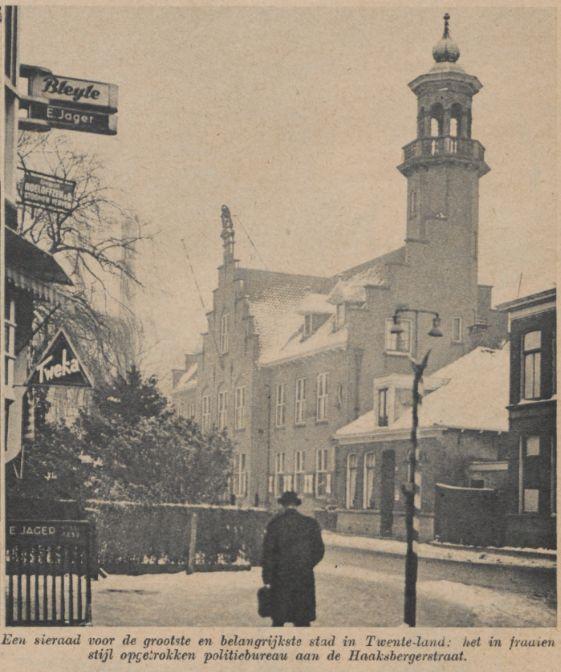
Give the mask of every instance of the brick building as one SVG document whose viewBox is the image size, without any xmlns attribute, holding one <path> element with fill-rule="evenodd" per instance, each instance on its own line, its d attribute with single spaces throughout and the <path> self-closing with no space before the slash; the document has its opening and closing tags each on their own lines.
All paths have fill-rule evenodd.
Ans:
<svg viewBox="0 0 561 672">
<path fill-rule="evenodd" d="M 418 438 L 421 456 L 417 469 L 419 530 L 421 541 L 434 537 L 435 484 L 497 489 L 502 498 L 508 489 L 508 459 L 512 438 L 509 433 L 508 412 L 509 348 L 504 346 L 499 349 L 479 347 L 424 379 L 424 396 L 420 410 Z M 407 459 L 411 444 L 412 376 L 391 375 L 374 380 L 374 391 L 384 391 L 385 405 L 365 414 L 336 433 L 337 442 L 336 497 L 338 508 L 336 526 L 339 531 L 378 536 L 405 536 L 405 501 L 401 486 L 407 481 Z"/>
<path fill-rule="evenodd" d="M 555 547 L 556 539 L 556 289 L 550 289 L 501 304 L 499 308 L 508 312 L 511 349 L 510 368 L 510 403 L 508 407 L 510 428 L 515 437 L 509 456 L 509 512 L 506 529 L 506 543 L 512 545 L 547 547 Z"/>
<path fill-rule="evenodd" d="M 323 506 L 335 497 L 335 432 L 375 406 L 373 379 L 410 374 L 409 357 L 428 349 L 430 319 L 423 313 L 401 319 L 402 334 L 391 334 L 392 316 L 398 307 L 423 308 L 439 314 L 444 337 L 433 344 L 428 374 L 463 356 L 477 344 L 498 342 L 505 333 L 505 317 L 491 309 L 491 287 L 478 285 L 478 180 L 489 171 L 480 142 L 472 137 L 472 100 L 483 85 L 457 64 L 459 49 L 450 36 L 446 19 L 444 35 L 433 50 L 435 65 L 408 85 L 417 97 L 417 138 L 405 146 L 400 171 L 407 180 L 407 216 L 404 246 L 331 277 L 306 276 L 242 268 L 234 257 L 234 230 L 227 207 L 222 208 L 222 231 L 224 254 L 201 353 L 187 355 L 185 370 L 175 371 L 173 397 L 179 411 L 195 418 L 207 430 L 213 425 L 228 428 L 236 443 L 233 490 L 242 503 L 269 502 L 284 489 L 293 488 L 303 495 L 305 508 Z"/>
</svg>

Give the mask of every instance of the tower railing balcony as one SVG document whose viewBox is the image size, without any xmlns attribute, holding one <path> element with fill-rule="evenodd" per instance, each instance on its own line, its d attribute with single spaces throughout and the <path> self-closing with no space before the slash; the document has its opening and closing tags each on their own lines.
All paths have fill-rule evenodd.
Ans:
<svg viewBox="0 0 561 672">
<path fill-rule="evenodd" d="M 452 156 L 479 161 L 484 161 L 485 150 L 479 141 L 471 139 L 452 136 L 442 136 L 438 137 L 419 138 L 406 145 L 403 149 L 404 153 L 404 161 L 406 162 L 412 159 L 445 156 Z"/>
</svg>

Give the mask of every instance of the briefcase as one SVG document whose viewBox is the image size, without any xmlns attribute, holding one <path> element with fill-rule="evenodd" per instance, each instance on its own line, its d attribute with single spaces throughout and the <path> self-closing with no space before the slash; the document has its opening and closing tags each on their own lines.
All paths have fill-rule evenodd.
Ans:
<svg viewBox="0 0 561 672">
<path fill-rule="evenodd" d="M 264 617 L 271 617 L 272 613 L 271 588 L 267 586 L 263 586 L 258 589 L 257 593 L 258 611 L 259 616 Z"/>
</svg>

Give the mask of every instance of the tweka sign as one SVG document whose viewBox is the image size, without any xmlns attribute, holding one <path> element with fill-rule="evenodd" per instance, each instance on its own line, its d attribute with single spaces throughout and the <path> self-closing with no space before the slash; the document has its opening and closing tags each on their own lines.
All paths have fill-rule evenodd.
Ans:
<svg viewBox="0 0 561 672">
<path fill-rule="evenodd" d="M 64 330 L 60 329 L 51 342 L 42 356 L 39 362 L 34 368 L 27 382 L 27 386 L 67 386 L 92 387 L 91 378 L 84 366 L 77 356 L 76 351 Z"/>
</svg>

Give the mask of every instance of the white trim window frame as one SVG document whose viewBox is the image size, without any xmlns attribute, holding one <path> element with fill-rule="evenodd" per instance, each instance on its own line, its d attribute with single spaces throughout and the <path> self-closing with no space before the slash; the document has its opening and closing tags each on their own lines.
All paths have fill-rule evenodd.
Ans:
<svg viewBox="0 0 561 672">
<path fill-rule="evenodd" d="M 207 394 L 202 396 L 201 401 L 201 428 L 203 432 L 209 432 L 211 427 L 211 398 L 209 394 Z"/>
<path fill-rule="evenodd" d="M 295 468 L 294 483 L 295 489 L 297 493 L 304 493 L 305 489 L 305 459 L 306 455 L 305 450 L 297 450 L 295 453 Z"/>
<path fill-rule="evenodd" d="M 411 319 L 407 318 L 400 318 L 399 325 L 402 330 L 400 333 L 391 333 L 391 330 L 394 325 L 394 321 L 391 317 L 385 319 L 385 351 L 387 354 L 402 355 L 410 355 L 412 351 L 412 341 L 413 323 Z"/>
<path fill-rule="evenodd" d="M 13 398 L 13 388 L 15 381 L 15 374 L 16 352 L 15 346 L 16 342 L 16 330 L 17 326 L 16 319 L 16 303 L 14 299 L 10 299 L 5 305 L 4 332 L 4 392 L 6 397 Z"/>
<path fill-rule="evenodd" d="M 461 316 L 454 316 L 452 319 L 452 343 L 463 343 L 463 320 Z"/>
<path fill-rule="evenodd" d="M 356 453 L 351 453 L 347 455 L 346 476 L 346 508 L 351 509 L 355 508 L 357 491 L 358 471 L 358 457 Z"/>
<path fill-rule="evenodd" d="M 220 354 L 227 354 L 229 347 L 229 313 L 226 312 L 222 314 L 220 324 L 220 337 L 219 341 L 220 347 Z"/>
<path fill-rule="evenodd" d="M 275 405 L 275 425 L 277 428 L 285 426 L 286 422 L 286 384 L 282 383 L 276 384 Z"/>
<path fill-rule="evenodd" d="M 218 427 L 219 431 L 223 431 L 227 426 L 227 390 L 220 390 L 218 393 Z"/>
<path fill-rule="evenodd" d="M 317 375 L 316 384 L 316 421 L 321 422 L 327 420 L 328 402 L 328 372 L 324 372 Z"/>
<path fill-rule="evenodd" d="M 542 354 L 542 334 L 541 330 L 533 330 L 523 334 L 521 338 L 521 398 L 525 400 L 541 399 L 541 376 Z"/>
<path fill-rule="evenodd" d="M 295 425 L 301 425 L 305 424 L 306 418 L 306 378 L 304 377 L 296 380 L 295 405 Z"/>
<path fill-rule="evenodd" d="M 374 452 L 367 452 L 364 456 L 363 487 L 363 509 L 374 509 L 375 507 L 374 503 L 375 491 L 375 470 L 376 464 Z"/>
<path fill-rule="evenodd" d="M 238 386 L 235 390 L 235 429 L 239 431 L 246 428 L 246 386 Z"/>
<path fill-rule="evenodd" d="M 329 460 L 328 448 L 319 448 L 316 452 L 316 467 L 315 490 L 315 494 L 317 498 L 324 498 L 328 494 L 327 491 L 328 460 Z"/>
</svg>

